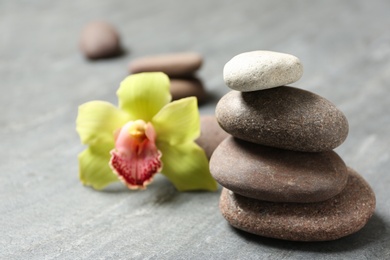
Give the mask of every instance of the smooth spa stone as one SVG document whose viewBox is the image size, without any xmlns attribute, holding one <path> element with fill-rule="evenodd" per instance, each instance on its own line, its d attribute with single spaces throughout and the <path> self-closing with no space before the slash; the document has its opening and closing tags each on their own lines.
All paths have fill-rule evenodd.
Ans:
<svg viewBox="0 0 390 260">
<path fill-rule="evenodd" d="M 214 151 L 222 141 L 230 135 L 223 130 L 219 125 L 214 115 L 201 115 L 200 119 L 201 133 L 199 137 L 196 142 L 200 147 L 204 149 L 205 153 L 209 160 Z"/>
<path fill-rule="evenodd" d="M 210 171 L 215 180 L 224 187 L 234 192 L 244 196 L 266 201 L 279 202 L 286 202 L 307 203 L 324 201 L 333 197 L 340 193 L 346 186 L 348 177 L 347 168 L 343 160 L 333 151 L 329 151 L 318 153 L 309 153 L 292 151 L 268 147 L 248 142 L 232 137 L 228 137 L 220 144 L 214 152 L 210 162 Z"/>
<path fill-rule="evenodd" d="M 281 203 L 267 202 L 245 197 L 234 193 L 224 188 L 221 195 L 220 202 L 220 210 L 227 221 L 233 226 L 244 231 L 266 237 L 295 241 L 325 241 L 338 239 L 354 233 L 360 230 L 368 221 L 374 213 L 376 201 L 375 195 L 367 182 L 357 173 L 353 170 L 348 168 L 349 178 L 346 188 L 338 195 L 328 200 L 322 202 L 306 204 L 298 203 Z"/>
<path fill-rule="evenodd" d="M 112 57 L 119 55 L 122 51 L 120 44 L 120 38 L 118 33 L 115 28 L 111 25 L 103 21 L 96 21 L 88 24 L 83 28 L 79 45 L 81 50 L 87 58 L 92 59 L 96 59 Z"/>
<path fill-rule="evenodd" d="M 284 86 L 280 87 L 253 92 L 245 92 L 231 91 L 221 98 L 216 107 L 216 116 L 219 123 L 225 131 L 236 137 L 247 141 L 278 148 L 297 151 L 310 152 L 318 152 L 331 150 L 339 146 L 347 137 L 349 128 L 347 120 L 345 116 L 336 106 L 326 99 L 308 91 L 292 87 Z"/>
<path fill-rule="evenodd" d="M 303 67 L 298 58 L 292 55 L 283 53 L 268 51 L 253 51 L 240 54 L 234 57 L 225 64 L 223 71 L 224 80 L 226 85 L 232 89 L 244 92 L 261 90 L 285 85 L 293 83 L 299 80 L 303 73 Z"/>
<path fill-rule="evenodd" d="M 201 66 L 203 62 L 203 58 L 200 54 L 192 52 L 186 53 L 179 53 L 163 54 L 159 55 L 142 57 L 134 60 L 129 64 L 129 72 L 133 74 L 135 73 L 148 72 L 163 72 L 170 77 L 183 77 L 191 75 L 198 70 Z"/>
<path fill-rule="evenodd" d="M 171 78 L 170 81 L 170 90 L 172 97 L 173 100 L 176 100 L 187 97 L 194 96 L 198 99 L 198 104 L 200 104 L 204 103 L 207 99 L 207 93 L 202 83 L 202 81 L 197 78 L 193 77 L 190 77 L 186 78 Z"/>
</svg>

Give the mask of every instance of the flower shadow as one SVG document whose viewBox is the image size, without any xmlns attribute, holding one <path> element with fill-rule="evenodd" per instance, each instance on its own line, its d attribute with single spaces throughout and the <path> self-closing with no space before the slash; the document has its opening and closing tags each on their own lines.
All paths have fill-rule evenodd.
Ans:
<svg viewBox="0 0 390 260">
<path fill-rule="evenodd" d="M 159 174 L 154 177 L 154 178 L 151 184 L 147 186 L 145 192 L 154 196 L 149 196 L 148 199 L 152 203 L 158 205 L 164 204 L 173 201 L 175 197 L 176 197 L 181 193 L 163 176 Z M 109 185 L 104 189 L 100 192 L 104 192 L 108 194 L 136 193 L 144 192 L 141 190 L 132 190 L 128 188 L 121 182 L 116 182 Z"/>
<path fill-rule="evenodd" d="M 115 182 L 110 184 L 102 190 L 100 191 L 102 192 L 115 194 L 122 193 L 128 193 L 133 191 L 129 189 L 121 182 Z"/>
<path fill-rule="evenodd" d="M 152 199 L 152 203 L 157 206 L 166 204 L 170 203 L 174 203 L 175 200 L 180 196 L 180 192 L 171 184 L 169 183 L 165 183 L 167 184 L 163 186 L 154 192 Z"/>
<path fill-rule="evenodd" d="M 361 248 L 365 247 L 382 239 L 386 236 L 386 230 L 390 229 L 379 215 L 374 214 L 365 227 L 356 233 L 340 239 L 332 241 L 316 242 L 305 242 L 289 241 L 270 238 L 263 237 L 248 233 L 232 227 L 233 232 L 237 234 L 244 239 L 250 242 L 286 250 L 295 251 L 304 251 L 320 253 L 332 253 L 352 251 Z"/>
</svg>

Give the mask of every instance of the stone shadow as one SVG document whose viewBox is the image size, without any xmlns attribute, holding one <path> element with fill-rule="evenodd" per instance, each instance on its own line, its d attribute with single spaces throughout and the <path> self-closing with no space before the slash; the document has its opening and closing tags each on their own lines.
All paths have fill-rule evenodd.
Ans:
<svg viewBox="0 0 390 260">
<path fill-rule="evenodd" d="M 352 251 L 366 246 L 381 240 L 386 236 L 390 236 L 388 232 L 389 228 L 380 216 L 374 214 L 367 224 L 358 232 L 343 238 L 334 241 L 314 242 L 304 242 L 288 241 L 263 237 L 248 233 L 238 229 L 231 227 L 234 233 L 246 240 L 246 241 L 280 249 L 295 251 L 304 251 L 322 253 L 332 253 Z"/>
</svg>

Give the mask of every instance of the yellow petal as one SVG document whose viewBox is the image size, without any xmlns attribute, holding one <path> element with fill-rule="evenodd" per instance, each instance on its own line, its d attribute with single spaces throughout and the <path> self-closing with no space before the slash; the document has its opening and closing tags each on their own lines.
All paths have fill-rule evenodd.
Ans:
<svg viewBox="0 0 390 260">
<path fill-rule="evenodd" d="M 200 190 L 204 190 L 215 191 L 217 188 L 217 182 L 212 178 L 209 170 L 209 166 L 207 158 L 203 150 L 198 145 L 193 142 L 189 142 L 181 145 L 172 146 L 167 143 L 162 142 L 158 144 L 158 148 L 161 150 L 162 154 L 163 167 L 162 172 L 174 185 L 179 191 Z"/>
<path fill-rule="evenodd" d="M 82 143 L 92 145 L 99 145 L 99 143 L 110 143 L 114 148 L 114 132 L 122 127 L 126 122 L 130 120 L 130 116 L 126 113 L 120 110 L 111 104 L 107 102 L 101 101 L 94 101 L 83 104 L 79 108 L 78 114 L 76 122 L 76 129 L 79 134 Z"/>
<path fill-rule="evenodd" d="M 149 72 L 147 73 L 140 73 L 129 76 L 123 80 L 117 92 L 117 94 L 119 101 L 119 107 L 131 115 L 134 120 L 139 119 L 149 122 L 158 111 L 164 106 L 171 101 L 170 86 L 170 82 L 168 76 L 160 72 Z"/>
<path fill-rule="evenodd" d="M 152 123 L 154 127 L 157 134 L 157 141 L 167 142 L 171 145 L 186 143 L 195 140 L 200 134 L 200 124 L 199 113 L 197 105 L 197 99 L 194 97 L 190 97 L 175 101 L 169 104 L 162 108 L 158 114 L 152 119 Z"/>
<path fill-rule="evenodd" d="M 110 149 L 110 145 L 103 144 L 98 147 L 90 147 L 81 152 L 78 157 L 79 161 L 79 177 L 81 181 L 84 185 L 92 186 L 96 189 L 102 189 L 109 184 L 113 182 L 119 181 L 117 175 L 115 175 L 110 167 L 109 163 L 111 155 L 109 154 Z"/>
</svg>

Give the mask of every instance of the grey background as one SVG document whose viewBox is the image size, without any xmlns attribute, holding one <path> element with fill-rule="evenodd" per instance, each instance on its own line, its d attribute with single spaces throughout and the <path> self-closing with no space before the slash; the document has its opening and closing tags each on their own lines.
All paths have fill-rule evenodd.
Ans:
<svg viewBox="0 0 390 260">
<path fill-rule="evenodd" d="M 208 0 L 186 1 L 173 0 L 135 1 L 116 0 L 106 1 L 28 1 L 0 0 L 0 259 L 390 259 L 390 200 L 388 193 L 390 182 L 390 119 L 389 114 L 390 94 L 390 1 L 258 1 Z M 82 186 L 78 179 L 77 155 L 83 148 L 75 131 L 75 121 L 78 105 L 91 100 L 104 100 L 117 103 L 115 93 L 120 81 L 127 75 L 127 64 L 136 57 L 169 52 L 196 51 L 204 55 L 205 63 L 199 74 L 213 99 L 199 109 L 202 114 L 214 113 L 215 103 L 228 89 L 222 81 L 222 70 L 225 63 L 236 54 L 257 49 L 279 51 L 293 54 L 301 59 L 305 71 L 301 80 L 293 85 L 320 94 L 334 103 L 343 111 L 349 120 L 350 132 L 346 141 L 336 150 L 349 166 L 360 172 L 371 185 L 377 196 L 377 208 L 375 214 L 366 227 L 356 234 L 333 242 L 301 243 L 282 241 L 254 236 L 231 228 L 219 213 L 218 202 L 220 192 L 177 192 L 162 175 L 145 191 L 130 191 L 118 184 L 101 193 Z M 126 55 L 119 58 L 93 62 L 84 59 L 77 47 L 81 29 L 88 22 L 97 19 L 106 20 L 117 27 L 127 51 Z"/>
</svg>

